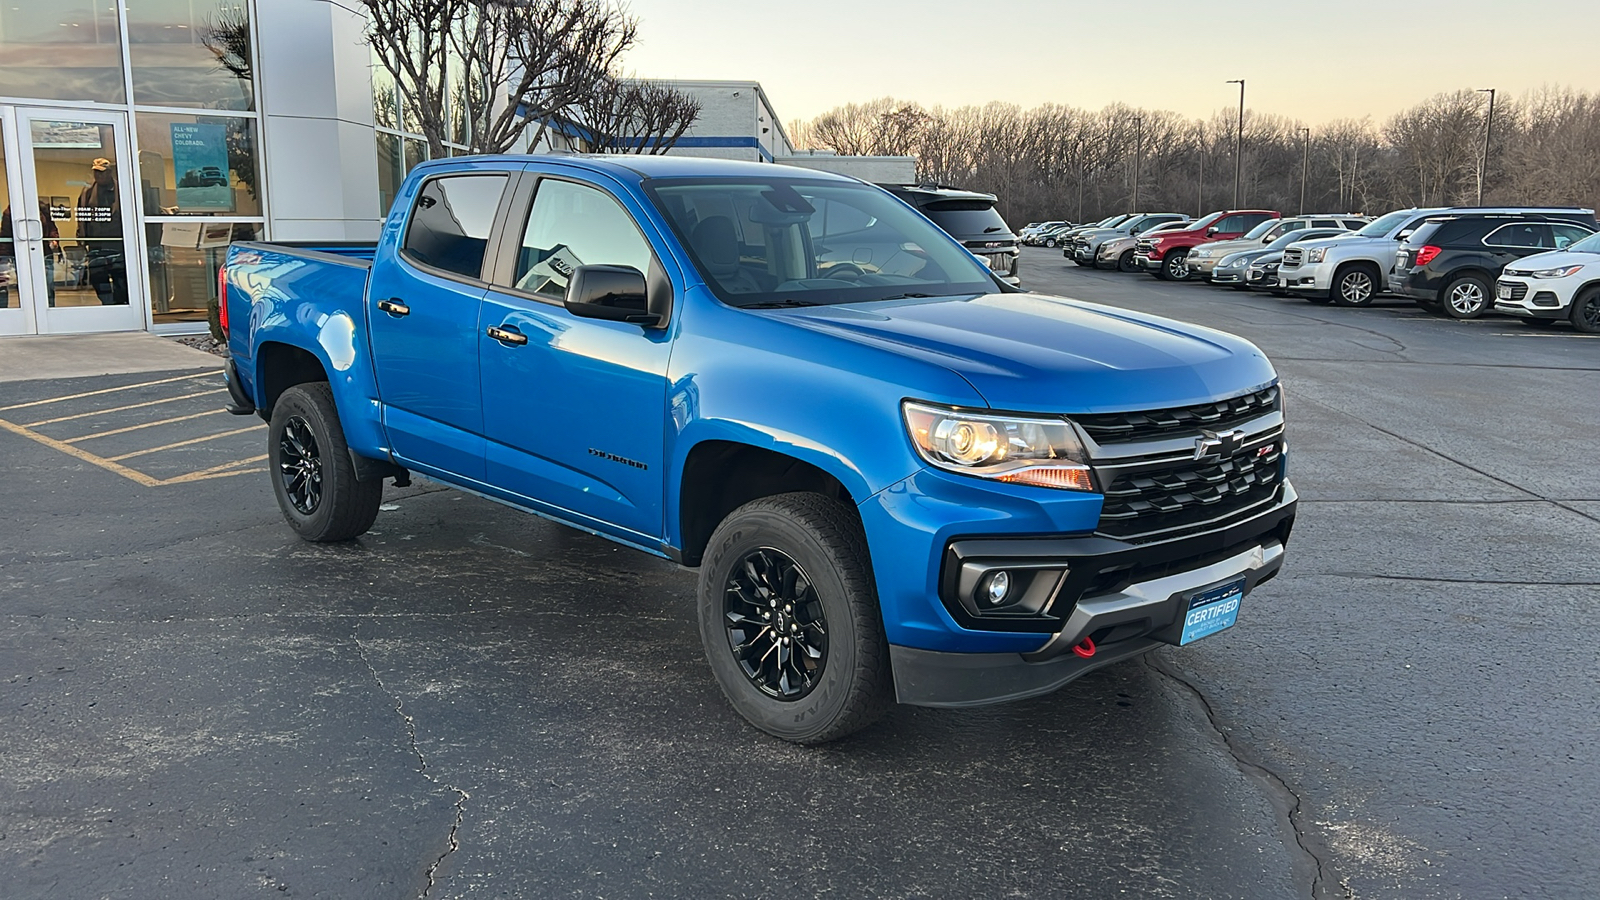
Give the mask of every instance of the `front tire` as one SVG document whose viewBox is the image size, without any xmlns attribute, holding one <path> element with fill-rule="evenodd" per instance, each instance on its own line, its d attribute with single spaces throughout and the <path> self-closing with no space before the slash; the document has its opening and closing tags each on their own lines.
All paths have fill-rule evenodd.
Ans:
<svg viewBox="0 0 1600 900">
<path fill-rule="evenodd" d="M 1332 292 L 1334 301 L 1342 306 L 1356 307 L 1367 306 L 1371 304 L 1379 291 L 1377 270 L 1364 265 L 1353 265 L 1338 271 L 1335 276 Z"/>
<path fill-rule="evenodd" d="M 1575 329 L 1582 333 L 1591 334 L 1600 333 L 1600 287 L 1585 290 L 1574 299 L 1570 315 L 1570 320 Z"/>
<path fill-rule="evenodd" d="M 847 736 L 877 721 L 892 704 L 892 677 L 864 532 L 849 507 L 818 494 L 792 493 L 758 499 L 735 510 L 714 531 L 699 573 L 698 616 L 703 645 L 712 671 L 732 707 L 754 726 L 778 738 L 802 744 L 820 744 Z"/>
<path fill-rule="evenodd" d="M 1452 280 L 1440 294 L 1444 313 L 1452 318 L 1464 320 L 1477 318 L 1487 311 L 1492 301 L 1491 289 L 1485 280 L 1475 275 L 1464 275 Z"/>
<path fill-rule="evenodd" d="M 275 495 L 287 523 L 303 539 L 314 542 L 333 542 L 351 539 L 367 531 L 375 520 L 383 491 L 383 480 L 357 481 L 330 387 L 326 382 L 313 382 L 292 386 L 281 395 L 274 406 L 268 432 L 269 466 Z"/>
<path fill-rule="evenodd" d="M 1119 256 L 1116 268 L 1118 272 L 1129 273 L 1137 271 L 1138 267 L 1134 257 L 1135 251 L 1130 249 Z"/>
<path fill-rule="evenodd" d="M 1186 281 L 1189 277 L 1189 269 L 1187 263 L 1187 253 L 1170 252 L 1165 256 L 1160 267 L 1157 271 L 1157 276 L 1163 280 L 1174 281 Z"/>
</svg>

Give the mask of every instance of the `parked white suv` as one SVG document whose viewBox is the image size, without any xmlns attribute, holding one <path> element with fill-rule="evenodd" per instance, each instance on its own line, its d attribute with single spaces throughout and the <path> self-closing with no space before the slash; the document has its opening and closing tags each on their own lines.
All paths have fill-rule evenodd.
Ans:
<svg viewBox="0 0 1600 900">
<path fill-rule="evenodd" d="M 1562 250 L 1529 256 L 1507 265 L 1496 285 L 1494 311 L 1532 320 L 1553 321 L 1565 319 L 1585 333 L 1600 333 L 1600 233 L 1577 242 Z"/>
</svg>

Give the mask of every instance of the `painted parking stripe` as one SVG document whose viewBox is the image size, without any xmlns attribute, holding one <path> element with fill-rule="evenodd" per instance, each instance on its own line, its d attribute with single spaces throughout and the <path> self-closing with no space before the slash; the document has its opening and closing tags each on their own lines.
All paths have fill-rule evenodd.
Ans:
<svg viewBox="0 0 1600 900">
<path fill-rule="evenodd" d="M 108 458 L 110 462 L 115 463 L 127 459 L 232 436 L 256 430 L 265 427 L 259 424 L 224 432 L 208 435 L 161 446 L 124 454 Z"/>
<path fill-rule="evenodd" d="M 75 444 L 80 442 L 122 434 L 147 428 L 195 419 L 222 413 L 226 411 L 219 408 L 197 413 L 144 423 L 67 439 L 63 442 Z"/>
<path fill-rule="evenodd" d="M 219 370 L 199 372 L 189 375 L 130 385 L 93 391 L 1 407 L 0 412 L 50 404 L 89 397 L 188 380 L 203 377 L 213 377 L 221 374 Z"/>
<path fill-rule="evenodd" d="M 0 428 L 14 433 L 121 476 L 147 487 L 154 487 L 160 484 L 159 480 L 143 473 L 118 464 L 114 461 L 105 459 L 81 449 L 30 430 L 0 418 Z"/>
<path fill-rule="evenodd" d="M 119 412 L 222 393 L 226 390 L 220 388 L 214 390 L 195 392 L 173 397 L 105 409 L 91 411 L 27 423 L 23 423 L 25 427 L 33 428 L 98 415 Z"/>
<path fill-rule="evenodd" d="M 267 467 L 261 467 L 246 469 L 238 468 L 267 460 L 268 456 L 264 454 L 247 459 L 235 461 L 195 472 L 166 479 L 160 482 L 161 485 L 174 485 L 237 475 L 266 472 Z"/>
</svg>

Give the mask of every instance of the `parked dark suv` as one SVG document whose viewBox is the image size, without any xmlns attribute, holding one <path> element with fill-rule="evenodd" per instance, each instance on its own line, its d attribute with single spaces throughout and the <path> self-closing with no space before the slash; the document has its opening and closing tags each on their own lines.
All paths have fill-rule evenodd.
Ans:
<svg viewBox="0 0 1600 900">
<path fill-rule="evenodd" d="M 1395 266 L 1389 277 L 1389 290 L 1412 297 L 1423 308 L 1459 319 L 1473 319 L 1494 307 L 1494 285 L 1507 264 L 1530 255 L 1562 249 L 1600 229 L 1592 212 L 1575 212 L 1572 216 L 1544 213 L 1463 214 L 1430 218 L 1415 230 L 1397 252 Z"/>
<path fill-rule="evenodd" d="M 994 207 L 998 198 L 992 194 L 968 191 L 942 185 L 906 185 L 880 184 L 879 186 L 916 208 L 988 265 L 991 271 L 1011 285 L 1020 286 L 1017 262 L 1019 253 L 1018 240 Z"/>
</svg>

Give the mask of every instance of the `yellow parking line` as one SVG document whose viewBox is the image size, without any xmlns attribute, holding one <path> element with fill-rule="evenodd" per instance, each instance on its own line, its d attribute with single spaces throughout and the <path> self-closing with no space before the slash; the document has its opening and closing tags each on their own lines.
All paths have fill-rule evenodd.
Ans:
<svg viewBox="0 0 1600 900">
<path fill-rule="evenodd" d="M 108 458 L 111 463 L 135 457 L 232 436 L 266 427 L 263 423 L 215 434 L 205 436 Z"/>
<path fill-rule="evenodd" d="M 154 487 L 160 483 L 157 479 L 65 443 L 34 432 L 22 426 L 0 419 L 0 428 L 24 437 L 83 461 L 124 477 L 146 487 Z"/>
<path fill-rule="evenodd" d="M 203 412 L 160 420 L 92 434 L 66 439 L 65 443 L 76 443 L 134 431 L 146 428 L 200 418 L 225 412 L 225 409 L 218 408 Z"/>
<path fill-rule="evenodd" d="M 234 461 L 202 470 L 162 480 L 160 485 L 169 485 L 186 483 L 241 474 L 261 472 L 267 471 L 265 467 L 245 470 L 231 471 L 237 468 L 266 460 L 268 456 L 264 454 L 252 458 Z"/>
<path fill-rule="evenodd" d="M 102 414 L 106 414 L 141 408 L 215 394 L 224 393 L 225 389 L 218 389 L 197 392 L 130 405 L 86 412 L 33 422 L 25 423 L 24 427 L 33 428 Z"/>
</svg>

